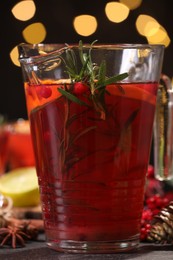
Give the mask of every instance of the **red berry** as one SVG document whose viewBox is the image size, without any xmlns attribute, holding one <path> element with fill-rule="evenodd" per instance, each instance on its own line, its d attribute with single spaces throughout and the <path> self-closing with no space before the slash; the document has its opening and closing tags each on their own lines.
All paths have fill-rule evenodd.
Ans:
<svg viewBox="0 0 173 260">
<path fill-rule="evenodd" d="M 152 219 L 152 215 L 153 217 L 152 211 L 149 209 L 144 209 L 142 215 L 142 221 L 143 219 L 146 223 L 146 221 L 151 221 Z"/>
<path fill-rule="evenodd" d="M 73 93 L 77 95 L 81 95 L 87 92 L 88 92 L 89 89 L 90 88 L 83 83 L 81 82 L 76 82 L 74 85 Z"/>
<path fill-rule="evenodd" d="M 151 224 L 147 223 L 146 226 L 145 226 L 147 231 L 151 229 Z"/>
<path fill-rule="evenodd" d="M 154 178 L 154 167 L 151 165 L 148 166 L 147 174 L 147 178 Z"/>
<path fill-rule="evenodd" d="M 169 203 L 172 199 L 173 201 L 173 195 L 172 191 L 168 191 L 168 193 L 167 191 L 164 197 L 164 198 L 168 200 Z"/>
<path fill-rule="evenodd" d="M 169 201 L 169 200 L 167 197 L 163 197 L 162 202 L 162 207 L 166 207 L 168 205 Z"/>
<path fill-rule="evenodd" d="M 52 91 L 50 87 L 46 86 L 42 86 L 40 90 L 40 93 L 39 93 L 41 97 L 45 98 L 49 98 L 52 94 Z"/>
<path fill-rule="evenodd" d="M 141 241 L 145 241 L 147 239 L 148 233 L 149 233 L 151 228 L 151 224 L 149 223 L 144 224 L 141 228 L 140 233 L 140 239 Z"/>
<path fill-rule="evenodd" d="M 156 207 L 161 209 L 163 205 L 163 201 L 161 197 L 158 195 L 155 196 L 155 201 Z"/>
</svg>

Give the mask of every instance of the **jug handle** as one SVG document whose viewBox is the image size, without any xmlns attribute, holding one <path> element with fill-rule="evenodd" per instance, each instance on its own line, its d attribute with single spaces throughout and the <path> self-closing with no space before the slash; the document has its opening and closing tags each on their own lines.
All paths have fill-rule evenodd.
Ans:
<svg viewBox="0 0 173 260">
<path fill-rule="evenodd" d="M 155 174 L 155 178 L 161 181 L 173 179 L 173 92 L 171 79 L 166 75 L 162 74 L 161 77 L 157 95 L 156 109 L 154 123 L 154 162 Z"/>
</svg>

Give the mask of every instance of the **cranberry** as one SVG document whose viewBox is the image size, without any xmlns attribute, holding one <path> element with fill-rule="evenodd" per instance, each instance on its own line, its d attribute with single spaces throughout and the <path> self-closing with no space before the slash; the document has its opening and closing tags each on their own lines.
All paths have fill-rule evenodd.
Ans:
<svg viewBox="0 0 173 260">
<path fill-rule="evenodd" d="M 45 98 L 49 98 L 52 94 L 52 91 L 50 87 L 46 86 L 42 86 L 40 90 L 40 93 L 39 93 L 41 97 Z"/>
<path fill-rule="evenodd" d="M 154 211 L 154 214 L 160 210 L 167 205 L 169 201 L 165 196 L 161 197 L 159 194 L 155 194 L 155 195 L 146 199 L 146 204 L 148 208 L 152 210 L 153 213 Z"/>
<path fill-rule="evenodd" d="M 151 221 L 152 220 L 153 214 L 151 210 L 149 209 L 144 209 L 142 215 L 142 220 L 147 221 Z"/>
<path fill-rule="evenodd" d="M 154 178 L 154 168 L 151 164 L 150 166 L 149 164 L 147 174 L 147 178 Z"/>
<path fill-rule="evenodd" d="M 141 241 L 145 241 L 147 239 L 148 233 L 149 233 L 151 228 L 151 224 L 148 223 L 146 224 L 142 227 L 141 226 L 140 239 Z"/>
<path fill-rule="evenodd" d="M 87 92 L 88 92 L 89 88 L 88 86 L 81 82 L 76 82 L 74 85 L 73 93 L 77 95 L 81 95 Z"/>
<path fill-rule="evenodd" d="M 162 207 L 166 207 L 168 204 L 169 203 L 169 199 L 166 197 L 165 196 L 162 200 L 162 205 L 163 203 Z"/>
</svg>

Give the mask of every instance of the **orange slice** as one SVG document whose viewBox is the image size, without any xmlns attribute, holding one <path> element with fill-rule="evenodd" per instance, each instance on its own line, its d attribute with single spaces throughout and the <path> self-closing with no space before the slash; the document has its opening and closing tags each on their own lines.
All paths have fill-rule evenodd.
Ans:
<svg viewBox="0 0 173 260">
<path fill-rule="evenodd" d="M 136 87 L 137 86 L 127 85 L 122 85 L 124 92 L 119 89 L 116 85 L 109 85 L 107 88 L 108 91 L 113 95 L 125 97 L 140 100 L 145 101 L 151 104 L 155 105 L 156 103 L 156 96 L 146 91 L 142 88 Z"/>
</svg>

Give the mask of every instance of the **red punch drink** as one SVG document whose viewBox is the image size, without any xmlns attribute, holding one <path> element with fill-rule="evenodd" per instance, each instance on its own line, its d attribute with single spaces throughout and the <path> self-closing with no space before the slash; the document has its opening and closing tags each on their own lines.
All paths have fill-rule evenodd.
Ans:
<svg viewBox="0 0 173 260">
<path fill-rule="evenodd" d="M 31 128 L 36 156 L 39 183 L 46 228 L 50 240 L 84 240 L 91 241 L 118 240 L 132 238 L 139 235 L 139 226 L 143 203 L 145 180 L 147 170 L 152 132 L 152 125 L 155 107 L 157 84 L 153 83 L 147 84 L 123 84 L 119 90 L 119 85 L 106 86 L 109 93 L 106 97 L 107 114 L 106 119 L 102 120 L 93 108 L 88 108 L 69 101 L 63 96 L 58 97 L 57 85 L 45 85 L 45 92 L 51 93 L 51 97 L 43 98 L 44 104 L 38 108 L 33 107 L 30 113 Z M 38 96 L 41 100 L 41 93 L 39 93 L 39 86 L 26 86 L 27 100 L 32 103 L 32 98 Z"/>
<path fill-rule="evenodd" d="M 151 66 L 152 60 L 147 61 L 144 67 L 140 68 L 144 61 L 145 55 L 150 55 L 150 50 L 148 45 L 139 53 L 129 48 L 126 59 L 122 58 L 123 47 L 91 47 L 87 53 L 84 47 L 79 45 L 79 55 L 75 56 L 76 47 L 68 47 L 52 53 L 48 47 L 48 53 L 39 48 L 39 53 L 44 53 L 29 59 L 21 59 L 21 63 L 27 75 L 25 79 L 25 93 L 35 157 L 46 236 L 48 246 L 59 251 L 79 253 L 101 253 L 126 251 L 137 247 L 139 241 L 140 227 L 145 185 L 145 180 L 149 159 L 158 84 L 158 77 L 150 77 L 151 71 L 147 74 L 148 66 Z M 135 56 L 134 62 L 140 61 L 135 71 L 132 60 Z M 123 65 L 117 74 L 115 71 L 119 64 Z M 83 66 L 78 70 L 76 64 L 80 63 L 80 59 Z M 65 79 L 63 72 L 69 74 Z M 61 69 L 61 64 L 67 65 Z"/>
</svg>

